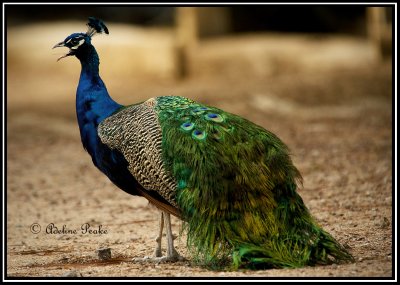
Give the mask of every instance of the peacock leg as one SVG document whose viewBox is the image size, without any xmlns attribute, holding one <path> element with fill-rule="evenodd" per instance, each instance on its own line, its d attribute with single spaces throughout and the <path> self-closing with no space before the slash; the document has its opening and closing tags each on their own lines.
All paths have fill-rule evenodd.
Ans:
<svg viewBox="0 0 400 285">
<path fill-rule="evenodd" d="M 159 230 L 158 235 L 156 239 L 157 245 L 155 251 L 154 257 L 134 258 L 133 259 L 134 262 L 152 262 L 156 263 L 167 262 L 173 262 L 178 261 L 185 260 L 185 258 L 179 255 L 174 246 L 174 241 L 175 237 L 172 233 L 171 225 L 170 214 L 166 212 L 160 211 Z M 167 243 L 167 256 L 162 256 L 161 244 L 164 225 L 166 229 Z"/>
<path fill-rule="evenodd" d="M 178 260 L 182 258 L 175 249 L 174 245 L 174 241 L 175 237 L 173 236 L 171 227 L 170 214 L 165 212 L 164 213 L 164 222 L 166 226 L 167 244 L 167 254 L 166 258 L 170 260 Z"/>
<path fill-rule="evenodd" d="M 156 247 L 154 256 L 157 257 L 161 257 L 162 255 L 161 243 L 162 239 L 164 223 L 164 215 L 162 211 L 160 211 L 159 229 L 159 233 L 156 239 L 157 245 Z"/>
</svg>

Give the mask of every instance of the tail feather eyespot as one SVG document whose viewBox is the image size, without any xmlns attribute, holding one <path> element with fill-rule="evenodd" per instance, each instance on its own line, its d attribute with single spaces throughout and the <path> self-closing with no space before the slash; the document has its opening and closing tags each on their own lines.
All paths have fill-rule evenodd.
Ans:
<svg viewBox="0 0 400 285">
<path fill-rule="evenodd" d="M 207 133 L 205 131 L 195 130 L 192 133 L 192 137 L 195 139 L 199 140 L 203 140 L 207 137 Z"/>
<path fill-rule="evenodd" d="M 186 122 L 181 125 L 181 129 L 186 130 L 184 131 L 189 131 L 193 129 L 195 125 L 193 125 L 195 124 L 190 122 Z"/>
<path fill-rule="evenodd" d="M 217 122 L 219 123 L 224 121 L 224 119 L 221 115 L 213 113 L 208 113 L 204 116 L 206 120 L 211 120 L 209 121 Z"/>
</svg>

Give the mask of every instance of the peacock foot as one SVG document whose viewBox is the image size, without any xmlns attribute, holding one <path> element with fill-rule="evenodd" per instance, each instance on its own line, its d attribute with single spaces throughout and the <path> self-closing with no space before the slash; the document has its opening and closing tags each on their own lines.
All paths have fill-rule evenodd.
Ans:
<svg viewBox="0 0 400 285">
<path fill-rule="evenodd" d="M 174 240 L 178 237 L 172 234 L 171 226 L 170 214 L 165 212 L 160 211 L 159 227 L 159 231 L 158 235 L 155 240 L 157 245 L 154 253 L 154 257 L 134 258 L 132 260 L 133 262 L 137 262 L 141 263 L 146 262 L 154 263 L 175 262 L 187 260 L 177 252 L 174 246 Z M 162 240 L 164 224 L 165 224 L 167 233 L 166 232 L 167 240 L 167 245 L 166 256 L 162 256 L 161 240 Z"/>
<path fill-rule="evenodd" d="M 156 256 L 150 257 L 146 256 L 142 258 L 133 258 L 132 261 L 138 263 L 153 263 L 157 264 L 170 262 L 174 262 L 185 261 L 186 259 L 177 252 L 175 251 L 172 255 L 162 256 Z"/>
</svg>

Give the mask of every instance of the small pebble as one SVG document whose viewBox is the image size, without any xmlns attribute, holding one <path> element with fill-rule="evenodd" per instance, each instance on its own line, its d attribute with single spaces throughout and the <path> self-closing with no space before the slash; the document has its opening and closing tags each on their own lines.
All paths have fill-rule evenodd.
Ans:
<svg viewBox="0 0 400 285">
<path fill-rule="evenodd" d="M 343 246 L 347 249 L 351 249 L 351 247 L 348 243 L 344 243 Z"/>
<path fill-rule="evenodd" d="M 100 248 L 102 249 L 98 249 L 97 252 L 98 258 L 102 260 L 106 260 L 111 259 L 111 248 Z"/>
<path fill-rule="evenodd" d="M 384 218 L 381 220 L 379 227 L 380 225 L 380 228 L 386 228 L 390 226 L 390 222 L 386 217 L 382 217 Z"/>
<path fill-rule="evenodd" d="M 68 261 L 68 257 L 63 257 L 58 261 L 63 262 L 67 262 Z"/>
</svg>

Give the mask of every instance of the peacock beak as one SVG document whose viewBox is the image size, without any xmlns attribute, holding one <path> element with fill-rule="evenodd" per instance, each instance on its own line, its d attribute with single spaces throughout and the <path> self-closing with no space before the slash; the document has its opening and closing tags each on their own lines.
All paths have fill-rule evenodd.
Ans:
<svg viewBox="0 0 400 285">
<path fill-rule="evenodd" d="M 64 42 L 59 42 L 61 43 L 57 43 L 53 48 L 53 49 L 59 47 L 65 47 L 65 46 Z"/>
<path fill-rule="evenodd" d="M 74 51 L 70 49 L 70 51 L 66 54 L 58 58 L 57 61 L 61 60 L 63 58 L 74 55 Z M 66 46 L 64 42 L 61 42 L 57 44 L 53 47 L 53 49 L 59 47 L 66 47 Z"/>
</svg>

